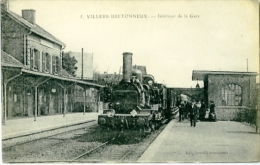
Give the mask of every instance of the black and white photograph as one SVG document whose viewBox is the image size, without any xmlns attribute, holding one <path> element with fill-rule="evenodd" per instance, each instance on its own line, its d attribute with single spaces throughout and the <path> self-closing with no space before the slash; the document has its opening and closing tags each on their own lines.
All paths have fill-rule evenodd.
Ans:
<svg viewBox="0 0 260 165">
<path fill-rule="evenodd" d="M 98 163 L 102 164 L 113 163 L 131 163 L 135 164 L 152 163 L 197 163 L 253 163 L 260 162 L 259 61 L 259 15 L 260 0 L 110 0 L 109 0 L 1 0 L 1 117 L 2 125 L 1 133 L 2 141 L 1 164 L 18 163 L 46 163 L 50 164 L 65 163 Z"/>
</svg>

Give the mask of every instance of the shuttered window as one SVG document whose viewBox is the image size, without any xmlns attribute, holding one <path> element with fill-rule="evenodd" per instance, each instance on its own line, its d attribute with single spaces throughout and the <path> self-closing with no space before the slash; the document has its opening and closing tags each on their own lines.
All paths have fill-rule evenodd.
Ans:
<svg viewBox="0 0 260 165">
<path fill-rule="evenodd" d="M 50 72 L 51 64 L 51 57 L 47 52 L 46 54 L 46 72 Z"/>
<path fill-rule="evenodd" d="M 33 69 L 34 67 L 34 49 L 32 48 L 30 48 L 30 68 Z"/>
<path fill-rule="evenodd" d="M 42 72 L 45 72 L 46 68 L 47 70 L 46 65 L 46 53 L 42 52 Z"/>
<path fill-rule="evenodd" d="M 40 53 L 37 49 L 31 48 L 30 49 L 30 68 L 34 70 L 39 70 L 40 66 Z"/>
<path fill-rule="evenodd" d="M 57 72 L 56 67 L 56 56 L 53 55 L 52 58 L 52 69 L 53 73 L 56 73 Z"/>
<path fill-rule="evenodd" d="M 60 73 L 61 69 L 61 62 L 60 58 L 56 56 L 56 67 L 57 73 Z"/>
<path fill-rule="evenodd" d="M 26 65 L 29 65 L 30 67 L 30 59 L 31 61 L 30 56 L 31 58 L 30 53 L 31 49 L 29 48 L 28 47 L 26 54 Z"/>
<path fill-rule="evenodd" d="M 37 70 L 41 69 L 40 68 L 40 52 L 36 49 L 34 49 L 35 59 L 34 57 L 35 61 L 35 67 L 33 67 Z"/>
</svg>

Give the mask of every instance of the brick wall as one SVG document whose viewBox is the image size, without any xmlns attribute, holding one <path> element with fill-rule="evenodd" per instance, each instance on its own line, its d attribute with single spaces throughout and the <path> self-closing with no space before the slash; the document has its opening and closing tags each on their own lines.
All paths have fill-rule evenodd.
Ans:
<svg viewBox="0 0 260 165">
<path fill-rule="evenodd" d="M 226 120 L 224 121 L 231 120 L 236 120 L 237 118 L 237 116 L 238 112 L 243 110 L 244 109 L 246 108 L 243 106 L 217 106 L 215 109 L 218 121 L 219 120 Z"/>
<path fill-rule="evenodd" d="M 59 70 L 61 70 L 62 63 L 61 58 L 61 49 L 62 49 L 61 45 L 57 44 L 42 37 L 34 33 L 33 32 L 29 34 L 30 31 L 21 24 L 15 21 L 9 16 L 3 12 L 2 13 L 2 17 L 1 24 L 2 30 L 1 47 L 3 51 L 11 55 L 23 64 L 25 61 L 25 53 L 26 51 L 29 58 L 30 54 L 30 48 L 34 48 L 38 50 L 40 54 L 40 61 L 42 60 L 42 52 L 50 54 L 51 56 L 55 56 L 59 57 L 60 62 Z M 41 66 L 42 62 L 40 62 L 40 65 L 39 71 L 42 71 Z"/>
<path fill-rule="evenodd" d="M 214 101 L 216 108 L 215 110 L 219 120 L 232 120 L 234 119 L 241 108 L 246 107 L 255 108 L 255 107 L 257 103 L 256 88 L 256 76 L 240 75 L 208 75 L 208 101 Z M 236 84 L 242 87 L 242 106 L 222 106 L 222 87 L 223 87 L 228 84 Z"/>
<path fill-rule="evenodd" d="M 18 23 L 16 22 L 4 13 L 2 11 L 2 17 L 1 24 L 2 30 L 1 35 L 2 33 L 1 46 L 3 47 L 1 47 L 3 51 L 13 56 L 18 60 L 23 63 L 24 61 L 23 54 L 24 56 L 24 34 L 26 34 L 30 31 L 28 30 Z"/>
</svg>

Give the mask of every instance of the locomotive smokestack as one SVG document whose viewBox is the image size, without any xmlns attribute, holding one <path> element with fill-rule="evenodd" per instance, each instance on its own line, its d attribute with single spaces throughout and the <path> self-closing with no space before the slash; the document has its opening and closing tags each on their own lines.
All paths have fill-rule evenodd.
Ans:
<svg viewBox="0 0 260 165">
<path fill-rule="evenodd" d="M 124 54 L 123 52 L 123 80 L 126 82 L 130 82 L 132 74 L 132 56 L 133 54 L 129 52 L 125 52 Z"/>
</svg>

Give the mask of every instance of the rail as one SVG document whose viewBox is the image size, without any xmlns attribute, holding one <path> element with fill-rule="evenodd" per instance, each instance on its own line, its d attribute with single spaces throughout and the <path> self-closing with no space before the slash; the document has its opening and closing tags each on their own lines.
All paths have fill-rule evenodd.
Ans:
<svg viewBox="0 0 260 165">
<path fill-rule="evenodd" d="M 20 140 L 16 140 L 20 142 L 12 144 L 6 146 L 3 144 L 2 144 L 3 149 L 7 149 L 13 147 L 25 144 L 36 141 L 43 139 L 49 138 L 52 137 L 63 134 L 70 132 L 77 131 L 75 130 L 85 129 L 85 127 L 81 127 L 68 130 L 62 130 L 70 127 L 72 128 L 76 126 L 83 125 L 87 123 L 96 122 L 96 120 L 90 120 L 90 121 L 79 123 L 71 125 L 64 126 L 47 130 L 39 131 L 40 132 L 31 133 L 24 135 L 14 137 L 5 139 L 2 139 L 2 143 L 8 141 L 18 139 Z M 40 135 L 43 133 L 48 133 L 51 135 Z M 25 138 L 29 140 L 24 140 L 20 138 Z M 55 131 L 57 132 L 52 132 Z"/>
<path fill-rule="evenodd" d="M 106 141 L 108 142 L 102 143 L 102 144 L 98 146 L 93 149 L 92 149 L 89 151 L 85 152 L 78 156 L 69 161 L 70 162 L 72 162 L 82 157 L 91 153 L 104 146 L 108 144 L 110 142 Z"/>
</svg>

